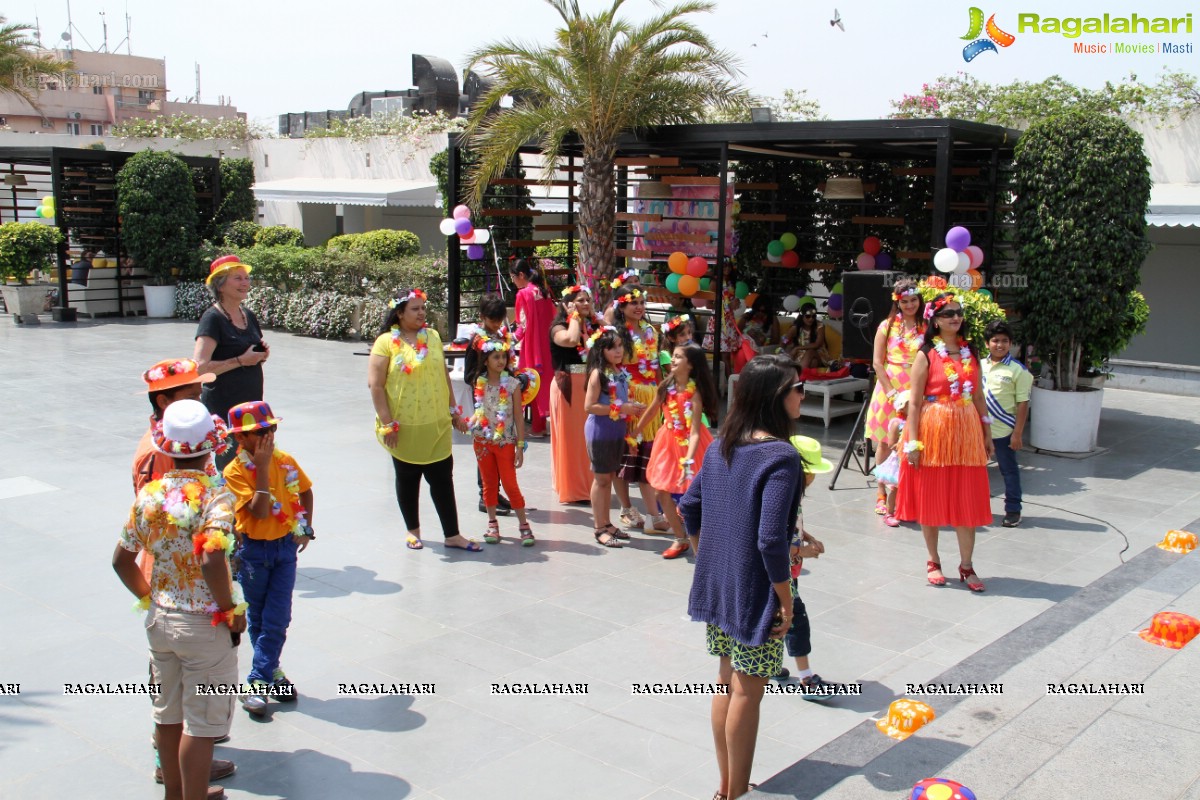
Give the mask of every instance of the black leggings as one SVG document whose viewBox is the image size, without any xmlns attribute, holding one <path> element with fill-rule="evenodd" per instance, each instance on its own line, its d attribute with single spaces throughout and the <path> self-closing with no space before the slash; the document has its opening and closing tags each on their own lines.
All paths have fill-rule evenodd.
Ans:
<svg viewBox="0 0 1200 800">
<path fill-rule="evenodd" d="M 452 474 L 454 457 L 450 456 L 443 460 L 425 465 L 404 462 L 392 457 L 397 499 L 407 530 L 411 531 L 420 529 L 419 500 L 419 489 L 422 475 L 429 485 L 431 497 L 443 529 L 444 536 L 448 539 L 459 535 L 457 511 Z"/>
</svg>

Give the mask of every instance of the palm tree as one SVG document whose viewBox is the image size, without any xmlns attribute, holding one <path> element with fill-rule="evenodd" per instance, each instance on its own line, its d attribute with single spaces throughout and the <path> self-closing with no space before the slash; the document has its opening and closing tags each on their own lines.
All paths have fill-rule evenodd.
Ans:
<svg viewBox="0 0 1200 800">
<path fill-rule="evenodd" d="M 17 95 L 35 109 L 40 109 L 37 99 L 39 92 L 39 78 L 63 75 L 74 68 L 70 61 L 60 61 L 47 51 L 39 50 L 35 42 L 26 35 L 34 28 L 25 24 L 10 24 L 4 16 L 0 15 L 0 94 Z"/>
<path fill-rule="evenodd" d="M 682 17 L 714 9 L 714 3 L 699 1 L 681 3 L 638 25 L 616 16 L 624 0 L 614 0 L 607 10 L 591 17 L 582 14 L 577 0 L 546 0 L 564 20 L 551 45 L 529 47 L 508 40 L 486 46 L 471 54 L 471 67 L 482 66 L 492 82 L 489 91 L 472 112 L 466 130 L 470 148 L 480 157 L 466 178 L 476 206 L 491 180 L 499 176 L 523 146 L 535 141 L 542 149 L 547 181 L 557 167 L 565 140 L 576 135 L 582 151 L 582 173 L 578 219 L 581 264 L 590 266 L 598 277 L 610 276 L 614 267 L 616 197 L 613 171 L 618 138 L 624 133 L 653 126 L 699 122 L 712 107 L 727 108 L 746 104 L 746 92 L 736 83 L 740 73 L 734 56 L 717 48 L 705 34 Z M 497 108 L 506 95 L 514 99 L 511 109 Z"/>
</svg>

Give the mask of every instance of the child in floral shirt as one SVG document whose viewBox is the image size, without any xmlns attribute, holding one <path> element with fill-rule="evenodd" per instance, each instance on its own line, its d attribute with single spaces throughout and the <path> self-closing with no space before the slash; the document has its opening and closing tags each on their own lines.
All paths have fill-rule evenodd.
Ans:
<svg viewBox="0 0 1200 800">
<path fill-rule="evenodd" d="M 229 413 L 229 426 L 239 445 L 238 456 L 225 467 L 224 476 L 230 491 L 234 494 L 240 562 L 239 576 L 249 604 L 248 629 L 254 652 L 249 682 L 256 690 L 241 701 L 248 712 L 258 715 L 265 713 L 269 695 L 284 703 L 296 700 L 295 688 L 280 667 L 280 659 L 290 621 L 298 551 L 302 552 L 315 537 L 312 529 L 313 495 L 310 481 L 293 457 L 274 446 L 274 434 L 279 422 L 266 402 L 254 401 L 234 406 Z"/>
</svg>

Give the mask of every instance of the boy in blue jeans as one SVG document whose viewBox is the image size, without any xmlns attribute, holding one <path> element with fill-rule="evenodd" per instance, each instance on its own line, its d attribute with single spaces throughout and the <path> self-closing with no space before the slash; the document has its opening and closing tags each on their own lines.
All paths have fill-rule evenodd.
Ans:
<svg viewBox="0 0 1200 800">
<path fill-rule="evenodd" d="M 266 711 L 268 696 L 287 703 L 296 700 L 295 688 L 279 666 L 290 620 L 298 554 L 316 537 L 312 530 L 313 498 L 311 482 L 292 456 L 274 446 L 274 435 L 279 422 L 266 402 L 254 401 L 234 406 L 229 413 L 229 427 L 239 443 L 238 456 L 223 469 L 226 485 L 233 495 L 240 562 L 238 575 L 248 604 L 247 626 L 254 653 L 248 681 L 257 691 L 242 698 L 243 707 L 252 714 L 261 715 Z"/>
<path fill-rule="evenodd" d="M 1016 527 L 1021 523 L 1022 493 L 1016 454 L 1023 446 L 1023 434 L 1027 420 L 1029 400 L 1033 379 L 1027 368 L 1010 354 L 1013 337 L 1012 330 L 1006 322 L 997 319 L 985 327 L 985 337 L 990 357 L 981 361 L 986 405 L 992 419 L 991 432 L 995 447 L 995 457 L 1005 484 L 1005 513 L 1002 523 L 1004 527 Z"/>
</svg>

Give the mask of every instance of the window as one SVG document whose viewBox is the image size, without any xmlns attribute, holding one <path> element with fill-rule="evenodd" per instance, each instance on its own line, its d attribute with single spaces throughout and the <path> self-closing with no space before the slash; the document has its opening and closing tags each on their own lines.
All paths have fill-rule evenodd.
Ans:
<svg viewBox="0 0 1200 800">
<path fill-rule="evenodd" d="M 103 136 L 103 126 L 100 124 L 90 124 L 90 131 L 91 135 L 96 136 Z"/>
<path fill-rule="evenodd" d="M 149 103 L 155 101 L 155 93 L 150 90 L 138 90 L 138 98 L 141 103 Z"/>
<path fill-rule="evenodd" d="M 55 126 L 54 122 L 51 120 L 43 118 L 41 121 L 41 127 L 48 129 L 53 130 Z"/>
<path fill-rule="evenodd" d="M 92 93 L 96 95 L 104 95 L 104 87 L 101 85 L 96 85 L 92 87 Z"/>
<path fill-rule="evenodd" d="M 66 125 L 67 129 L 67 133 L 71 135 L 80 135 L 81 131 L 81 127 L 80 123 L 76 122 L 68 122 Z"/>
<path fill-rule="evenodd" d="M 8 124 L 5 116 L 0 116 L 0 126 L 5 126 Z"/>
</svg>

